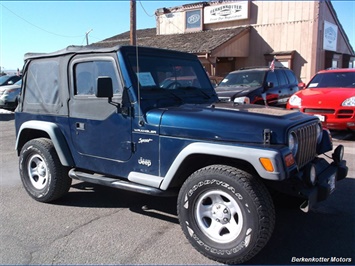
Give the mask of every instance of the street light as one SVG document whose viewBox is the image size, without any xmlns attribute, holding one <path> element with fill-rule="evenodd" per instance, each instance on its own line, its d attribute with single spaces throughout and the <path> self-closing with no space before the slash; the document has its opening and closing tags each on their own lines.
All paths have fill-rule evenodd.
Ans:
<svg viewBox="0 0 355 266">
<path fill-rule="evenodd" d="M 88 36 L 91 31 L 93 31 L 93 29 L 89 30 L 89 31 L 85 33 L 86 37 L 86 44 L 89 45 Z"/>
</svg>

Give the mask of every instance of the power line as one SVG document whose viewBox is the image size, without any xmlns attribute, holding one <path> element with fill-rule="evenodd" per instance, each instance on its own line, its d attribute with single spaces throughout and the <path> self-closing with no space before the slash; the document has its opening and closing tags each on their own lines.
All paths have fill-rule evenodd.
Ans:
<svg viewBox="0 0 355 266">
<path fill-rule="evenodd" d="M 22 17 L 17 14 L 5 6 L 1 3 L 0 4 L 1 6 L 6 9 L 14 15 L 18 17 L 19 18 L 32 26 L 37 28 L 47 33 L 61 37 L 68 38 L 76 38 L 81 37 L 84 35 L 74 36 L 70 36 L 58 34 L 47 30 L 40 27 L 34 24 Z"/>
<path fill-rule="evenodd" d="M 146 15 L 150 17 L 154 17 L 156 15 L 154 14 L 152 15 L 148 14 L 143 5 L 141 1 L 139 1 L 140 4 L 143 10 L 146 14 Z"/>
</svg>

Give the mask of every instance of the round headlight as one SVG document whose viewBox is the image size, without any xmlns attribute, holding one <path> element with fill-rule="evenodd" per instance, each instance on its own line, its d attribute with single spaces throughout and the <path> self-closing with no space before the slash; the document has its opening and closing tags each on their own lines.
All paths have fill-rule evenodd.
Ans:
<svg viewBox="0 0 355 266">
<path fill-rule="evenodd" d="M 250 104 L 250 99 L 248 97 L 242 96 L 244 97 L 238 97 L 234 99 L 234 103 L 237 105 L 242 104 Z"/>
<path fill-rule="evenodd" d="M 315 164 L 309 164 L 309 165 L 305 167 L 304 174 L 305 181 L 311 186 L 314 186 L 316 183 L 317 178 L 316 169 L 314 165 Z"/>
<path fill-rule="evenodd" d="M 318 145 L 322 140 L 323 136 L 323 129 L 321 124 L 320 122 L 317 126 L 317 141 Z"/>
<path fill-rule="evenodd" d="M 291 132 L 288 137 L 288 144 L 289 148 L 294 156 L 296 156 L 298 149 L 298 140 L 296 135 L 295 132 Z"/>
</svg>

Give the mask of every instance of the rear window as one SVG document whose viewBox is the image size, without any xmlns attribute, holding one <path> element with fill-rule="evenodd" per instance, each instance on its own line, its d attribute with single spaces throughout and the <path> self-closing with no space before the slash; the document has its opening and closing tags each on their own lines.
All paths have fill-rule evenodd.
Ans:
<svg viewBox="0 0 355 266">
<path fill-rule="evenodd" d="M 26 79 L 24 95 L 24 108 L 28 110 L 41 110 L 45 112 L 51 113 L 55 113 L 56 107 L 62 105 L 60 104 L 59 89 L 59 63 L 54 59 L 44 59 L 31 62 L 26 73 Z"/>
</svg>

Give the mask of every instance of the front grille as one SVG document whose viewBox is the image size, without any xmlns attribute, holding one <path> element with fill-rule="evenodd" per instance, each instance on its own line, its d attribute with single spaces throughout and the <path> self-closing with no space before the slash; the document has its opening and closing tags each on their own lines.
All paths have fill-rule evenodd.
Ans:
<svg viewBox="0 0 355 266">
<path fill-rule="evenodd" d="M 336 111 L 333 109 L 317 109 L 305 108 L 304 111 L 305 113 L 309 113 L 324 114 L 332 114 Z"/>
<path fill-rule="evenodd" d="M 318 123 L 312 123 L 294 130 L 298 139 L 299 144 L 299 148 L 295 159 L 297 164 L 299 168 L 301 168 L 307 164 L 309 162 L 313 160 L 316 155 L 317 141 L 317 129 Z"/>
<path fill-rule="evenodd" d="M 343 119 L 347 119 L 352 117 L 354 115 L 354 111 L 349 109 L 350 110 L 339 110 L 337 116 L 337 118 Z"/>
</svg>

